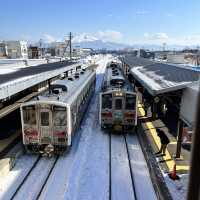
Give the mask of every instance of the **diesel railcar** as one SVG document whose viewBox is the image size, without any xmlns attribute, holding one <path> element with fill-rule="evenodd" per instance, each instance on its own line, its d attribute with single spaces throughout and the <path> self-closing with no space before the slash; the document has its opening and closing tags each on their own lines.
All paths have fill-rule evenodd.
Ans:
<svg viewBox="0 0 200 200">
<path fill-rule="evenodd" d="M 91 70 L 84 70 L 69 77 L 62 80 L 58 80 L 52 83 L 48 91 L 34 99 L 26 103 L 22 104 L 20 109 L 21 113 L 21 118 L 23 138 L 23 143 L 25 147 L 28 152 L 37 153 L 53 153 L 58 154 L 62 153 L 69 148 L 72 144 L 72 139 L 74 135 L 76 130 L 79 126 L 82 118 L 85 112 L 93 93 L 94 93 L 96 76 L 95 72 Z"/>
<path fill-rule="evenodd" d="M 101 128 L 105 128 L 110 129 L 117 131 L 129 131 L 134 129 L 137 125 L 137 94 L 134 90 L 130 83 L 126 81 L 120 67 L 117 63 L 111 63 L 106 70 L 102 87 L 102 91 L 100 94 L 100 110 L 99 115 Z"/>
</svg>

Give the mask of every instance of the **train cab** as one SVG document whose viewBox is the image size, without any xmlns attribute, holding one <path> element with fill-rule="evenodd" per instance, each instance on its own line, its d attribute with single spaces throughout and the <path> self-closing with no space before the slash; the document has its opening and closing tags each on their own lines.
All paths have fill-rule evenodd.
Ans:
<svg viewBox="0 0 200 200">
<path fill-rule="evenodd" d="M 129 130 L 133 128 L 133 127 L 137 125 L 137 96 L 135 93 L 129 92 L 125 92 L 121 90 L 113 90 L 107 92 L 101 93 L 100 98 L 101 109 L 100 112 L 100 119 L 101 127 L 104 128 L 112 128 L 118 130 Z"/>
<path fill-rule="evenodd" d="M 51 104 L 43 102 L 38 103 L 37 102 L 30 104 L 26 105 L 26 104 L 21 107 L 22 124 L 23 138 L 23 142 L 28 152 L 29 151 L 40 152 L 44 151 L 44 148 L 50 144 L 54 143 L 55 145 L 53 147 L 57 151 L 65 149 L 67 142 L 67 108 L 66 106 Z"/>
</svg>

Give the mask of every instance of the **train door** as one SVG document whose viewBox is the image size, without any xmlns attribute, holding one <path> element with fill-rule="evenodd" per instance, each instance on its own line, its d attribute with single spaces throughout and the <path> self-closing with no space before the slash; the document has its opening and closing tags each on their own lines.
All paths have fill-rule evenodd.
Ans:
<svg viewBox="0 0 200 200">
<path fill-rule="evenodd" d="M 23 143 L 26 144 L 32 143 L 36 143 L 38 142 L 38 138 L 39 134 L 38 133 L 37 118 L 35 105 L 29 105 L 27 106 L 23 106 L 21 109 L 21 116 L 23 116 L 21 120 L 22 120 L 23 139 Z"/>
<path fill-rule="evenodd" d="M 114 100 L 114 107 L 113 105 L 114 109 L 114 117 L 113 121 L 114 119 L 114 124 L 120 125 L 123 124 L 123 106 L 124 108 L 123 103 L 123 99 L 125 98 L 121 97 L 115 97 Z"/>
<path fill-rule="evenodd" d="M 66 143 L 67 131 L 67 108 L 62 106 L 54 106 L 53 109 L 53 126 L 52 131 L 53 133 L 54 143 L 64 144 L 63 145 Z"/>
<path fill-rule="evenodd" d="M 137 95 L 133 94 L 126 94 L 125 108 L 124 115 L 125 124 L 128 125 L 132 126 L 137 125 Z"/>
<path fill-rule="evenodd" d="M 40 133 L 41 143 L 43 144 L 47 144 L 51 143 L 52 139 L 53 139 L 52 134 L 52 113 L 50 109 L 46 108 L 41 108 L 39 111 L 39 115 L 40 115 L 39 119 L 40 123 L 39 122 L 40 129 Z"/>
<path fill-rule="evenodd" d="M 103 128 L 104 125 L 108 126 L 106 125 L 111 125 L 112 123 L 112 93 L 107 93 L 105 94 L 101 94 L 100 97 L 100 121 Z"/>
</svg>

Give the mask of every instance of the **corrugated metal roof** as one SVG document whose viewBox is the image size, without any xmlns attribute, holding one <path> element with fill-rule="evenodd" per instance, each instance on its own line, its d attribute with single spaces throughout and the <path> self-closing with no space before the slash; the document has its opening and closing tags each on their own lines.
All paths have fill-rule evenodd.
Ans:
<svg viewBox="0 0 200 200">
<path fill-rule="evenodd" d="M 42 82 L 59 75 L 69 70 L 71 70 L 75 68 L 76 67 L 80 66 L 80 63 L 66 62 L 62 63 L 51 63 L 37 66 L 33 66 L 21 69 L 18 71 L 12 73 L 0 75 L 0 100 L 2 100 L 12 96 L 13 95 L 35 85 Z"/>
<path fill-rule="evenodd" d="M 131 72 L 134 77 L 148 90 L 150 94 L 155 95 L 167 92 L 185 88 L 185 87 L 193 82 L 198 81 L 199 79 L 200 72 L 194 71 L 190 69 L 183 68 L 176 66 L 163 63 L 160 63 L 152 61 L 147 59 L 130 56 L 126 56 L 120 59 L 131 67 Z"/>
<path fill-rule="evenodd" d="M 10 81 L 14 80 L 28 76 L 30 76 L 38 74 L 45 72 L 46 72 L 58 69 L 74 64 L 75 63 L 69 62 L 57 62 L 55 63 L 41 64 L 41 65 L 26 67 L 28 68 L 22 68 L 17 71 L 16 71 L 12 73 L 4 74 L 0 74 L 0 85 Z"/>
</svg>

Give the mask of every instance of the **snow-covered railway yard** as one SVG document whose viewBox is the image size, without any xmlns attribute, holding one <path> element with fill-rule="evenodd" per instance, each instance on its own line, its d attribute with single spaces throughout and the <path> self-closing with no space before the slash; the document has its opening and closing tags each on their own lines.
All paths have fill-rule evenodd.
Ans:
<svg viewBox="0 0 200 200">
<path fill-rule="evenodd" d="M 15 167 L 6 177 L 0 177 L 0 199 L 28 199 L 64 199 L 77 200 L 82 199 L 87 200 L 100 199 L 98 200 L 111 199 L 157 199 L 150 177 L 147 165 L 140 146 L 137 136 L 133 133 L 124 135 L 108 133 L 101 130 L 98 121 L 98 111 L 99 93 L 106 65 L 113 57 L 105 56 L 98 63 L 96 85 L 96 90 L 80 128 L 77 132 L 72 144 L 70 150 L 58 158 L 38 158 L 38 156 L 24 155 L 19 158 Z"/>
</svg>

